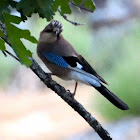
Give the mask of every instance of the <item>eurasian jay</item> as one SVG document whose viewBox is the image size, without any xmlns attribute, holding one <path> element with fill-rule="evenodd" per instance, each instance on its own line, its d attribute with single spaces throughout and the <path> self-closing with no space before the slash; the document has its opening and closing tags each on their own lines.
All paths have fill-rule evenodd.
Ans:
<svg viewBox="0 0 140 140">
<path fill-rule="evenodd" d="M 117 107 L 123 110 L 125 110 L 129 109 L 128 105 L 126 104 L 120 99 L 105 87 L 103 84 L 107 84 L 107 83 L 102 77 L 98 75 L 95 71 L 85 59 L 79 54 L 76 51 L 68 41 L 64 39 L 64 38 L 61 34 L 62 30 L 63 32 L 63 27 L 61 23 L 55 20 L 52 20 L 44 29 L 40 34 L 39 42 L 37 47 L 37 51 L 38 55 L 47 67 L 52 73 L 52 74 L 57 76 L 65 80 L 74 80 L 76 81 L 75 88 L 73 95 L 74 96 L 75 94 L 78 82 L 81 82 L 88 85 L 92 86 L 98 91 L 105 97 L 113 104 Z"/>
</svg>

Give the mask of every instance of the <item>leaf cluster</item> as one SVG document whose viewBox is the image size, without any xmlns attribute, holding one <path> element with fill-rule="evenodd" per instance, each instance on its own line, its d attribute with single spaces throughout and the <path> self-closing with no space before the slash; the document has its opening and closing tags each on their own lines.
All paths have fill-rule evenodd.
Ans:
<svg viewBox="0 0 140 140">
<path fill-rule="evenodd" d="M 48 22 L 49 21 L 50 21 L 58 10 L 59 8 L 59 11 L 62 16 L 65 14 L 70 14 L 72 13 L 70 4 L 71 5 L 73 5 L 77 7 L 86 8 L 91 11 L 94 11 L 95 7 L 95 6 L 92 0 L 20 0 L 19 2 L 12 0 L 0 0 L 0 26 L 1 24 L 0 31 L 0 50 L 3 51 L 6 49 L 4 39 L 7 38 L 8 42 L 11 44 L 12 48 L 17 56 L 20 60 L 21 63 L 27 65 L 25 66 L 30 66 L 32 62 L 30 61 L 28 57 L 32 57 L 32 53 L 28 50 L 26 48 L 22 42 L 21 39 L 23 38 L 33 43 L 37 43 L 38 41 L 32 36 L 31 35 L 29 30 L 23 30 L 17 27 L 15 24 L 19 24 L 23 21 L 27 20 L 27 18 L 32 16 L 32 14 L 36 13 L 42 18 L 46 18 Z M 13 9 L 20 13 L 20 17 L 18 17 L 10 14 Z M 6 34 L 5 35 L 2 30 L 6 30 Z M 3 29 L 3 27 L 2 25 L 5 25 L 6 29 Z"/>
</svg>

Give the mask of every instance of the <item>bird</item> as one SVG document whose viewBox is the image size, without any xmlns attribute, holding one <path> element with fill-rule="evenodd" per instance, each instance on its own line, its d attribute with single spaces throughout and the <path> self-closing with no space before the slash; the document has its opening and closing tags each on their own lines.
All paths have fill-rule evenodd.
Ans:
<svg viewBox="0 0 140 140">
<path fill-rule="evenodd" d="M 38 40 L 37 49 L 37 53 L 39 57 L 50 71 L 51 71 L 51 74 L 56 76 L 64 80 L 75 80 L 75 86 L 74 91 L 72 95 L 75 96 L 76 91 L 78 84 L 78 82 L 80 82 L 93 87 L 99 92 L 114 105 L 118 108 L 122 110 L 128 110 L 129 108 L 127 104 L 125 103 L 120 99 L 106 87 L 107 83 L 101 76 L 97 74 L 97 73 L 85 59 L 82 55 L 80 55 L 68 41 L 63 37 L 62 33 L 63 29 L 63 25 L 58 21 L 56 20 L 52 20 L 40 33 L 39 42 Z"/>
</svg>

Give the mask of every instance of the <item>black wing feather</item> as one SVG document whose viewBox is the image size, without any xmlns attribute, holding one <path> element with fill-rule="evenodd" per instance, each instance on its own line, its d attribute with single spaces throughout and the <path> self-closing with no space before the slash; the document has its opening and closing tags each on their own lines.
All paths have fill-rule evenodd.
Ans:
<svg viewBox="0 0 140 140">
<path fill-rule="evenodd" d="M 72 67 L 76 67 L 77 66 L 76 62 L 78 62 L 77 59 L 77 57 L 69 56 L 70 57 L 63 56 L 63 59 Z"/>
<path fill-rule="evenodd" d="M 77 66 L 77 62 L 83 66 L 83 68 L 82 69 L 87 72 L 94 75 L 95 76 L 99 79 L 104 83 L 107 84 L 107 83 L 102 77 L 98 75 L 95 71 L 82 56 L 79 55 L 78 57 L 72 57 L 74 56 L 68 57 L 63 57 L 68 64 L 72 67 L 76 67 Z M 126 104 L 114 94 L 103 85 L 101 83 L 101 87 L 95 87 L 96 91 L 97 90 L 105 97 L 113 104 L 117 107 L 123 110 L 125 110 L 129 109 L 128 105 Z"/>
<path fill-rule="evenodd" d="M 95 76 L 104 83 L 107 84 L 107 82 L 100 76 L 96 73 L 96 72 L 89 64 L 80 54 L 79 57 L 75 57 L 71 56 L 67 57 L 65 56 L 63 57 L 66 62 L 72 67 L 76 67 L 77 66 L 77 62 L 83 66 L 83 68 L 82 69 L 87 72 Z"/>
</svg>

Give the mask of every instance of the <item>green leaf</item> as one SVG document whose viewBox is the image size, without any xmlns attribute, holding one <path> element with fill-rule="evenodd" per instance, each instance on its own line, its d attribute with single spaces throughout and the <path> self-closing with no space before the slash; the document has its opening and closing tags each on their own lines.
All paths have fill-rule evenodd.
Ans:
<svg viewBox="0 0 140 140">
<path fill-rule="evenodd" d="M 21 38 L 23 38 L 30 41 L 30 42 L 38 44 L 37 43 L 39 42 L 32 36 L 31 35 L 29 30 L 22 30 L 18 28 L 20 31 Z"/>
<path fill-rule="evenodd" d="M 35 8 L 37 5 L 36 0 L 32 1 L 34 0 L 22 0 L 17 4 L 16 8 L 17 10 L 18 11 L 29 17 L 30 17 L 33 12 L 34 14 Z"/>
<path fill-rule="evenodd" d="M 77 4 L 81 5 L 83 1 L 84 0 L 71 0 L 76 4 Z"/>
<path fill-rule="evenodd" d="M 10 9 L 8 8 L 9 4 L 9 0 L 0 0 L 0 21 L 4 22 L 3 21 L 3 12 L 8 13 L 10 13 Z"/>
<path fill-rule="evenodd" d="M 36 0 L 38 5 L 37 9 L 40 16 L 40 17 L 44 18 L 45 17 L 49 22 L 52 18 L 53 20 L 53 16 L 55 13 L 54 12 L 53 5 L 54 1 L 52 0 Z"/>
<path fill-rule="evenodd" d="M 61 15 L 68 14 L 72 13 L 71 12 L 71 10 L 68 3 L 68 0 L 55 0 L 54 4 L 53 7 L 54 5 L 54 10 L 57 11 L 60 6 L 61 14 Z"/>
<path fill-rule="evenodd" d="M 4 33 L 0 30 L 0 37 L 4 37 Z"/>
<path fill-rule="evenodd" d="M 18 24 L 22 21 L 21 18 L 16 16 L 5 13 L 3 13 L 4 17 L 4 19 L 5 23 L 9 22 L 7 23 L 13 23 Z M 6 18 L 7 18 L 7 19 L 6 20 Z"/>
<path fill-rule="evenodd" d="M 33 37 L 31 36 L 29 31 L 27 30 L 23 30 L 18 28 L 14 25 L 11 23 L 19 24 L 21 22 L 21 18 L 20 18 L 16 16 L 10 15 L 6 13 L 2 14 L 4 15 L 4 19 L 6 27 L 7 34 L 8 36 L 8 40 L 11 44 L 13 48 L 14 51 L 19 58 L 21 63 L 26 65 L 28 68 L 32 63 L 29 59 L 28 57 L 32 57 L 32 53 L 28 50 L 25 47 L 21 40 L 21 38 L 24 38 L 34 43 L 37 43 L 37 40 Z"/>
<path fill-rule="evenodd" d="M 3 51 L 5 50 L 5 43 L 1 38 L 0 40 L 0 50 Z"/>
<path fill-rule="evenodd" d="M 22 0 L 17 4 L 16 8 L 18 12 L 19 11 L 22 15 L 22 16 L 24 15 L 28 17 L 29 17 L 34 13 L 38 13 L 40 17 L 45 18 L 49 21 L 52 19 L 54 14 L 55 14 L 54 11 L 53 6 L 54 0 L 33 0 L 35 1 L 31 0 Z"/>
<path fill-rule="evenodd" d="M 12 1 L 10 0 L 9 3 L 11 6 L 11 7 L 16 8 L 16 6 L 18 2 L 14 1 Z"/>
<path fill-rule="evenodd" d="M 95 5 L 93 1 L 91 0 L 85 0 L 85 7 L 89 9 L 93 12 L 95 9 Z"/>
</svg>

